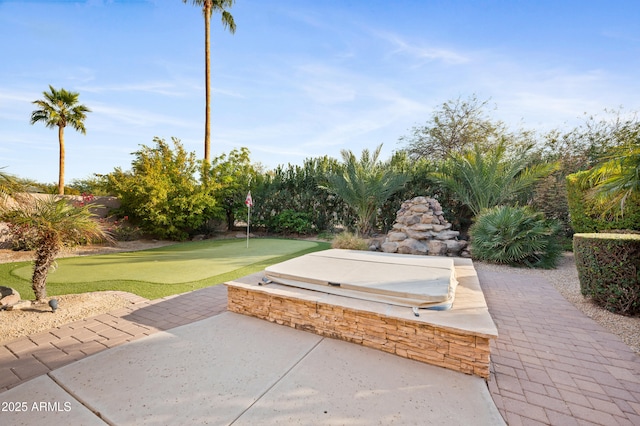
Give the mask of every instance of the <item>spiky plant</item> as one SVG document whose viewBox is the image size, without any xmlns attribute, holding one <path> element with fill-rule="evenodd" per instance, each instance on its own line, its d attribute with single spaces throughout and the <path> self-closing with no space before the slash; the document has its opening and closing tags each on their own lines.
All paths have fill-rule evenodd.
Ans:
<svg viewBox="0 0 640 426">
<path fill-rule="evenodd" d="M 610 213 L 623 214 L 625 210 L 625 203 L 629 197 L 635 194 L 640 195 L 640 134 L 636 133 L 631 135 L 626 143 L 612 149 L 606 157 L 586 175 L 586 179 L 590 181 L 593 189 L 590 195 L 603 209 L 603 217 Z"/>
<path fill-rule="evenodd" d="M 48 273 L 61 249 L 67 244 L 78 243 L 85 241 L 111 240 L 110 236 L 93 217 L 88 205 L 77 207 L 70 204 L 65 200 L 52 196 L 44 198 L 34 198 L 28 203 L 21 203 L 5 210 L 0 217 L 1 220 L 20 226 L 30 227 L 34 232 L 34 242 L 36 246 L 32 286 L 37 303 L 43 303 L 46 298 L 46 281 Z"/>
<path fill-rule="evenodd" d="M 470 229 L 472 256 L 477 259 L 494 263 L 549 269 L 555 267 L 561 251 L 557 236 L 560 227 L 554 222 L 546 220 L 543 213 L 534 211 L 528 207 L 499 206 L 485 210 L 475 218 L 477 219 Z"/>
<path fill-rule="evenodd" d="M 404 186 L 408 179 L 407 176 L 396 171 L 387 163 L 380 161 L 379 157 L 382 146 L 380 144 L 372 154 L 368 149 L 364 149 L 359 160 L 350 150 L 342 150 L 343 166 L 342 172 L 327 176 L 327 185 L 322 187 L 339 196 L 355 211 L 358 218 L 358 231 L 360 235 L 367 235 L 372 231 L 378 211 L 385 201 L 394 193 Z"/>
<path fill-rule="evenodd" d="M 527 155 L 528 149 L 522 149 L 510 155 L 507 151 L 507 146 L 504 141 L 488 150 L 477 144 L 471 149 L 459 154 L 455 153 L 441 165 L 440 170 L 432 175 L 437 181 L 453 192 L 460 202 L 468 206 L 475 216 L 479 214 L 482 210 L 513 201 L 518 195 L 531 188 L 536 182 L 552 173 L 558 167 L 556 163 L 550 164 L 545 163 L 532 165 Z"/>
</svg>

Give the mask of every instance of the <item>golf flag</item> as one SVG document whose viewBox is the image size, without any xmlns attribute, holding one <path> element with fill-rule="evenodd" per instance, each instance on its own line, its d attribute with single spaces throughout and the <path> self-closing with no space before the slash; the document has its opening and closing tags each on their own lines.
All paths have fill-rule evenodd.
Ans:
<svg viewBox="0 0 640 426">
<path fill-rule="evenodd" d="M 249 191 L 245 200 L 245 204 L 248 208 L 247 225 L 247 249 L 249 246 L 249 237 L 250 217 L 251 208 L 253 205 L 253 203 L 250 191 Z"/>
</svg>

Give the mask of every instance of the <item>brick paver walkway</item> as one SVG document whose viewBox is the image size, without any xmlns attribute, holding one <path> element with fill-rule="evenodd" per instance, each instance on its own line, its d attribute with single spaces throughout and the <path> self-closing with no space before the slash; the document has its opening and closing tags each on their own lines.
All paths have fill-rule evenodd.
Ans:
<svg viewBox="0 0 640 426">
<path fill-rule="evenodd" d="M 492 316 L 497 325 L 499 337 L 491 349 L 492 375 L 488 384 L 496 405 L 509 425 L 557 425 L 561 426 L 582 425 L 640 425 L 640 358 L 617 337 L 586 316 L 560 295 L 545 278 L 522 275 L 477 271 Z"/>
<path fill-rule="evenodd" d="M 522 275 L 488 272 L 477 272 L 491 313 L 498 327 L 499 337 L 492 347 L 492 373 L 488 385 L 495 402 L 509 426 L 530 425 L 603 425 L 640 425 L 640 358 L 616 337 L 577 310 L 568 302 L 543 278 Z M 0 393 L 25 381 L 89 355 L 154 333 L 216 315 L 226 310 L 227 298 L 226 286 L 220 285 L 153 301 L 134 298 L 130 307 L 70 324 L 25 338 L 18 339 L 0 346 Z"/>
</svg>

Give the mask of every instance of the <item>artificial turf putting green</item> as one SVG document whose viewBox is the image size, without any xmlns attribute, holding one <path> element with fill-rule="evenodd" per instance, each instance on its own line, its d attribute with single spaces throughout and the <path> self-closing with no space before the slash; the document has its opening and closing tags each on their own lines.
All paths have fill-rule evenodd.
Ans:
<svg viewBox="0 0 640 426">
<path fill-rule="evenodd" d="M 328 248 L 330 244 L 308 241 L 277 239 L 257 239 L 251 240 L 247 249 L 246 240 L 236 239 L 232 240 L 209 240 L 178 244 L 148 250 L 101 255 L 75 257 L 59 259 L 57 269 L 49 273 L 47 280 L 47 292 L 51 295 L 107 290 L 118 290 L 127 291 L 149 298 L 156 298 L 204 287 L 233 279 L 262 270 L 266 266 L 308 253 Z M 33 271 L 31 264 L 22 262 L 11 265 L 10 274 L 19 288 L 30 287 L 30 282 Z"/>
</svg>

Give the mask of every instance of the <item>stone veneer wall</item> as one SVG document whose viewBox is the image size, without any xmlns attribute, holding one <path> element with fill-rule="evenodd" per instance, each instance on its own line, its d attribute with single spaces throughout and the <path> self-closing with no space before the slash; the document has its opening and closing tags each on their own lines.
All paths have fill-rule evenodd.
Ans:
<svg viewBox="0 0 640 426">
<path fill-rule="evenodd" d="M 252 316 L 324 336 L 339 339 L 377 349 L 411 359 L 465 373 L 479 376 L 486 379 L 489 377 L 490 354 L 490 339 L 485 336 L 466 334 L 459 330 L 444 328 L 417 321 L 413 321 L 381 315 L 376 313 L 290 297 L 283 297 L 258 289 L 248 289 L 234 286 L 228 282 L 228 311 Z"/>
</svg>

